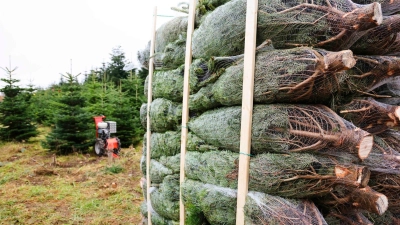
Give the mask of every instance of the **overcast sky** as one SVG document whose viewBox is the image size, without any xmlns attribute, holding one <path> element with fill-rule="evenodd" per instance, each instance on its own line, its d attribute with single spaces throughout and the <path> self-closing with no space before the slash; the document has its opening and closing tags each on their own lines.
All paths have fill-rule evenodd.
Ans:
<svg viewBox="0 0 400 225">
<path fill-rule="evenodd" d="M 58 83 L 60 79 L 60 73 L 70 72 L 72 59 L 72 74 L 89 72 L 91 68 L 101 67 L 102 62 L 109 62 L 112 47 L 121 46 L 127 59 L 134 61 L 138 50 L 143 49 L 151 37 L 153 22 L 153 10 L 157 5 L 157 27 L 173 18 L 165 16 L 179 16 L 184 15 L 169 9 L 183 0 L 34 0 L 0 0 L 0 68 L 9 67 L 9 59 L 11 58 L 11 68 L 18 67 L 14 78 L 21 80 L 20 85 L 24 86 L 30 83 L 45 88 L 54 83 Z M 0 78 L 5 78 L 7 74 L 1 69 Z M 0 81 L 0 88 L 5 84 Z"/>
</svg>

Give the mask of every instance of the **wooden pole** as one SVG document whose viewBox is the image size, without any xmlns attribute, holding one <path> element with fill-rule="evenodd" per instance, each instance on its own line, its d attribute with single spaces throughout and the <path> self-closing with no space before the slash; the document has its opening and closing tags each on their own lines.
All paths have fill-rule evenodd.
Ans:
<svg viewBox="0 0 400 225">
<path fill-rule="evenodd" d="M 148 216 L 147 214 L 148 220 L 148 225 L 151 225 L 151 209 L 150 204 L 151 206 L 150 195 L 151 180 L 150 173 L 150 164 L 151 156 L 150 158 L 151 153 L 150 144 L 151 135 L 150 122 L 150 106 L 152 102 L 152 81 L 154 69 L 154 61 L 155 43 L 156 29 L 157 7 L 154 7 L 153 18 L 153 24 L 151 44 L 150 51 L 149 70 L 148 89 L 147 112 L 147 136 L 146 134 L 147 141 L 146 145 L 147 149 L 146 154 L 146 169 L 147 191 L 147 200 Z"/>
<path fill-rule="evenodd" d="M 239 168 L 238 181 L 237 204 L 236 225 L 244 225 L 245 218 L 244 217 L 244 207 L 246 198 L 248 191 L 249 169 L 251 142 L 252 117 L 253 111 L 253 100 L 254 80 L 255 60 L 256 40 L 257 20 L 258 0 L 248 0 L 247 2 L 245 38 L 244 61 L 244 66 L 242 98 L 241 130 L 240 143 Z"/>
<path fill-rule="evenodd" d="M 187 124 L 189 117 L 189 111 L 188 107 L 189 99 L 190 85 L 189 87 L 190 66 L 192 62 L 192 38 L 194 27 L 196 7 L 196 0 L 191 0 L 190 2 L 187 32 L 186 47 L 185 59 L 184 74 L 183 101 L 182 108 L 182 121 L 181 144 L 180 172 L 180 188 L 185 179 L 185 161 L 187 142 L 187 137 L 188 133 Z M 180 224 L 183 225 L 185 224 L 185 211 L 182 196 L 182 190 L 180 190 Z"/>
</svg>

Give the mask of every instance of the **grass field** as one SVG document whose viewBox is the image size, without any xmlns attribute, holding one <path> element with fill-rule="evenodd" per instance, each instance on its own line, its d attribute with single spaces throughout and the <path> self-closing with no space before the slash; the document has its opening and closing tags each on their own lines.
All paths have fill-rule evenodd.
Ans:
<svg viewBox="0 0 400 225">
<path fill-rule="evenodd" d="M 139 165 L 141 153 L 140 147 L 122 149 L 119 159 L 114 162 L 110 162 L 107 157 L 98 157 L 93 154 L 74 154 L 66 156 L 58 156 L 40 147 L 40 141 L 48 130 L 42 128 L 40 137 L 25 143 L 0 143 L 0 224 L 139 224 L 141 220 L 140 205 L 143 200 L 143 195 L 139 183 L 141 176 Z"/>
</svg>

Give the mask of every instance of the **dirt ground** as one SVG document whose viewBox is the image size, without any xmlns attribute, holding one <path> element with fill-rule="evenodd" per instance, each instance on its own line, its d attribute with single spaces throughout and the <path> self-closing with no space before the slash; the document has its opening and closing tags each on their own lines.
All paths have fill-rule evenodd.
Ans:
<svg viewBox="0 0 400 225">
<path fill-rule="evenodd" d="M 106 157 L 99 157 L 94 154 L 81 154 L 77 153 L 66 156 L 60 156 L 41 148 L 39 142 L 29 143 L 0 143 L 0 224 L 141 224 L 140 206 L 143 201 L 143 195 L 140 186 L 141 173 L 139 164 L 141 155 L 141 147 L 122 149 L 119 159 L 111 160 Z"/>
</svg>

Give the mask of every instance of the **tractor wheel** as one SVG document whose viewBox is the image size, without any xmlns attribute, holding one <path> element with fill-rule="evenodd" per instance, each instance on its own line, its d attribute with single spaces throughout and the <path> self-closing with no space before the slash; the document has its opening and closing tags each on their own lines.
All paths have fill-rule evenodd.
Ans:
<svg viewBox="0 0 400 225">
<path fill-rule="evenodd" d="M 97 139 L 94 145 L 94 148 L 96 155 L 101 156 L 105 155 L 104 154 L 104 141 L 101 139 Z"/>
</svg>

